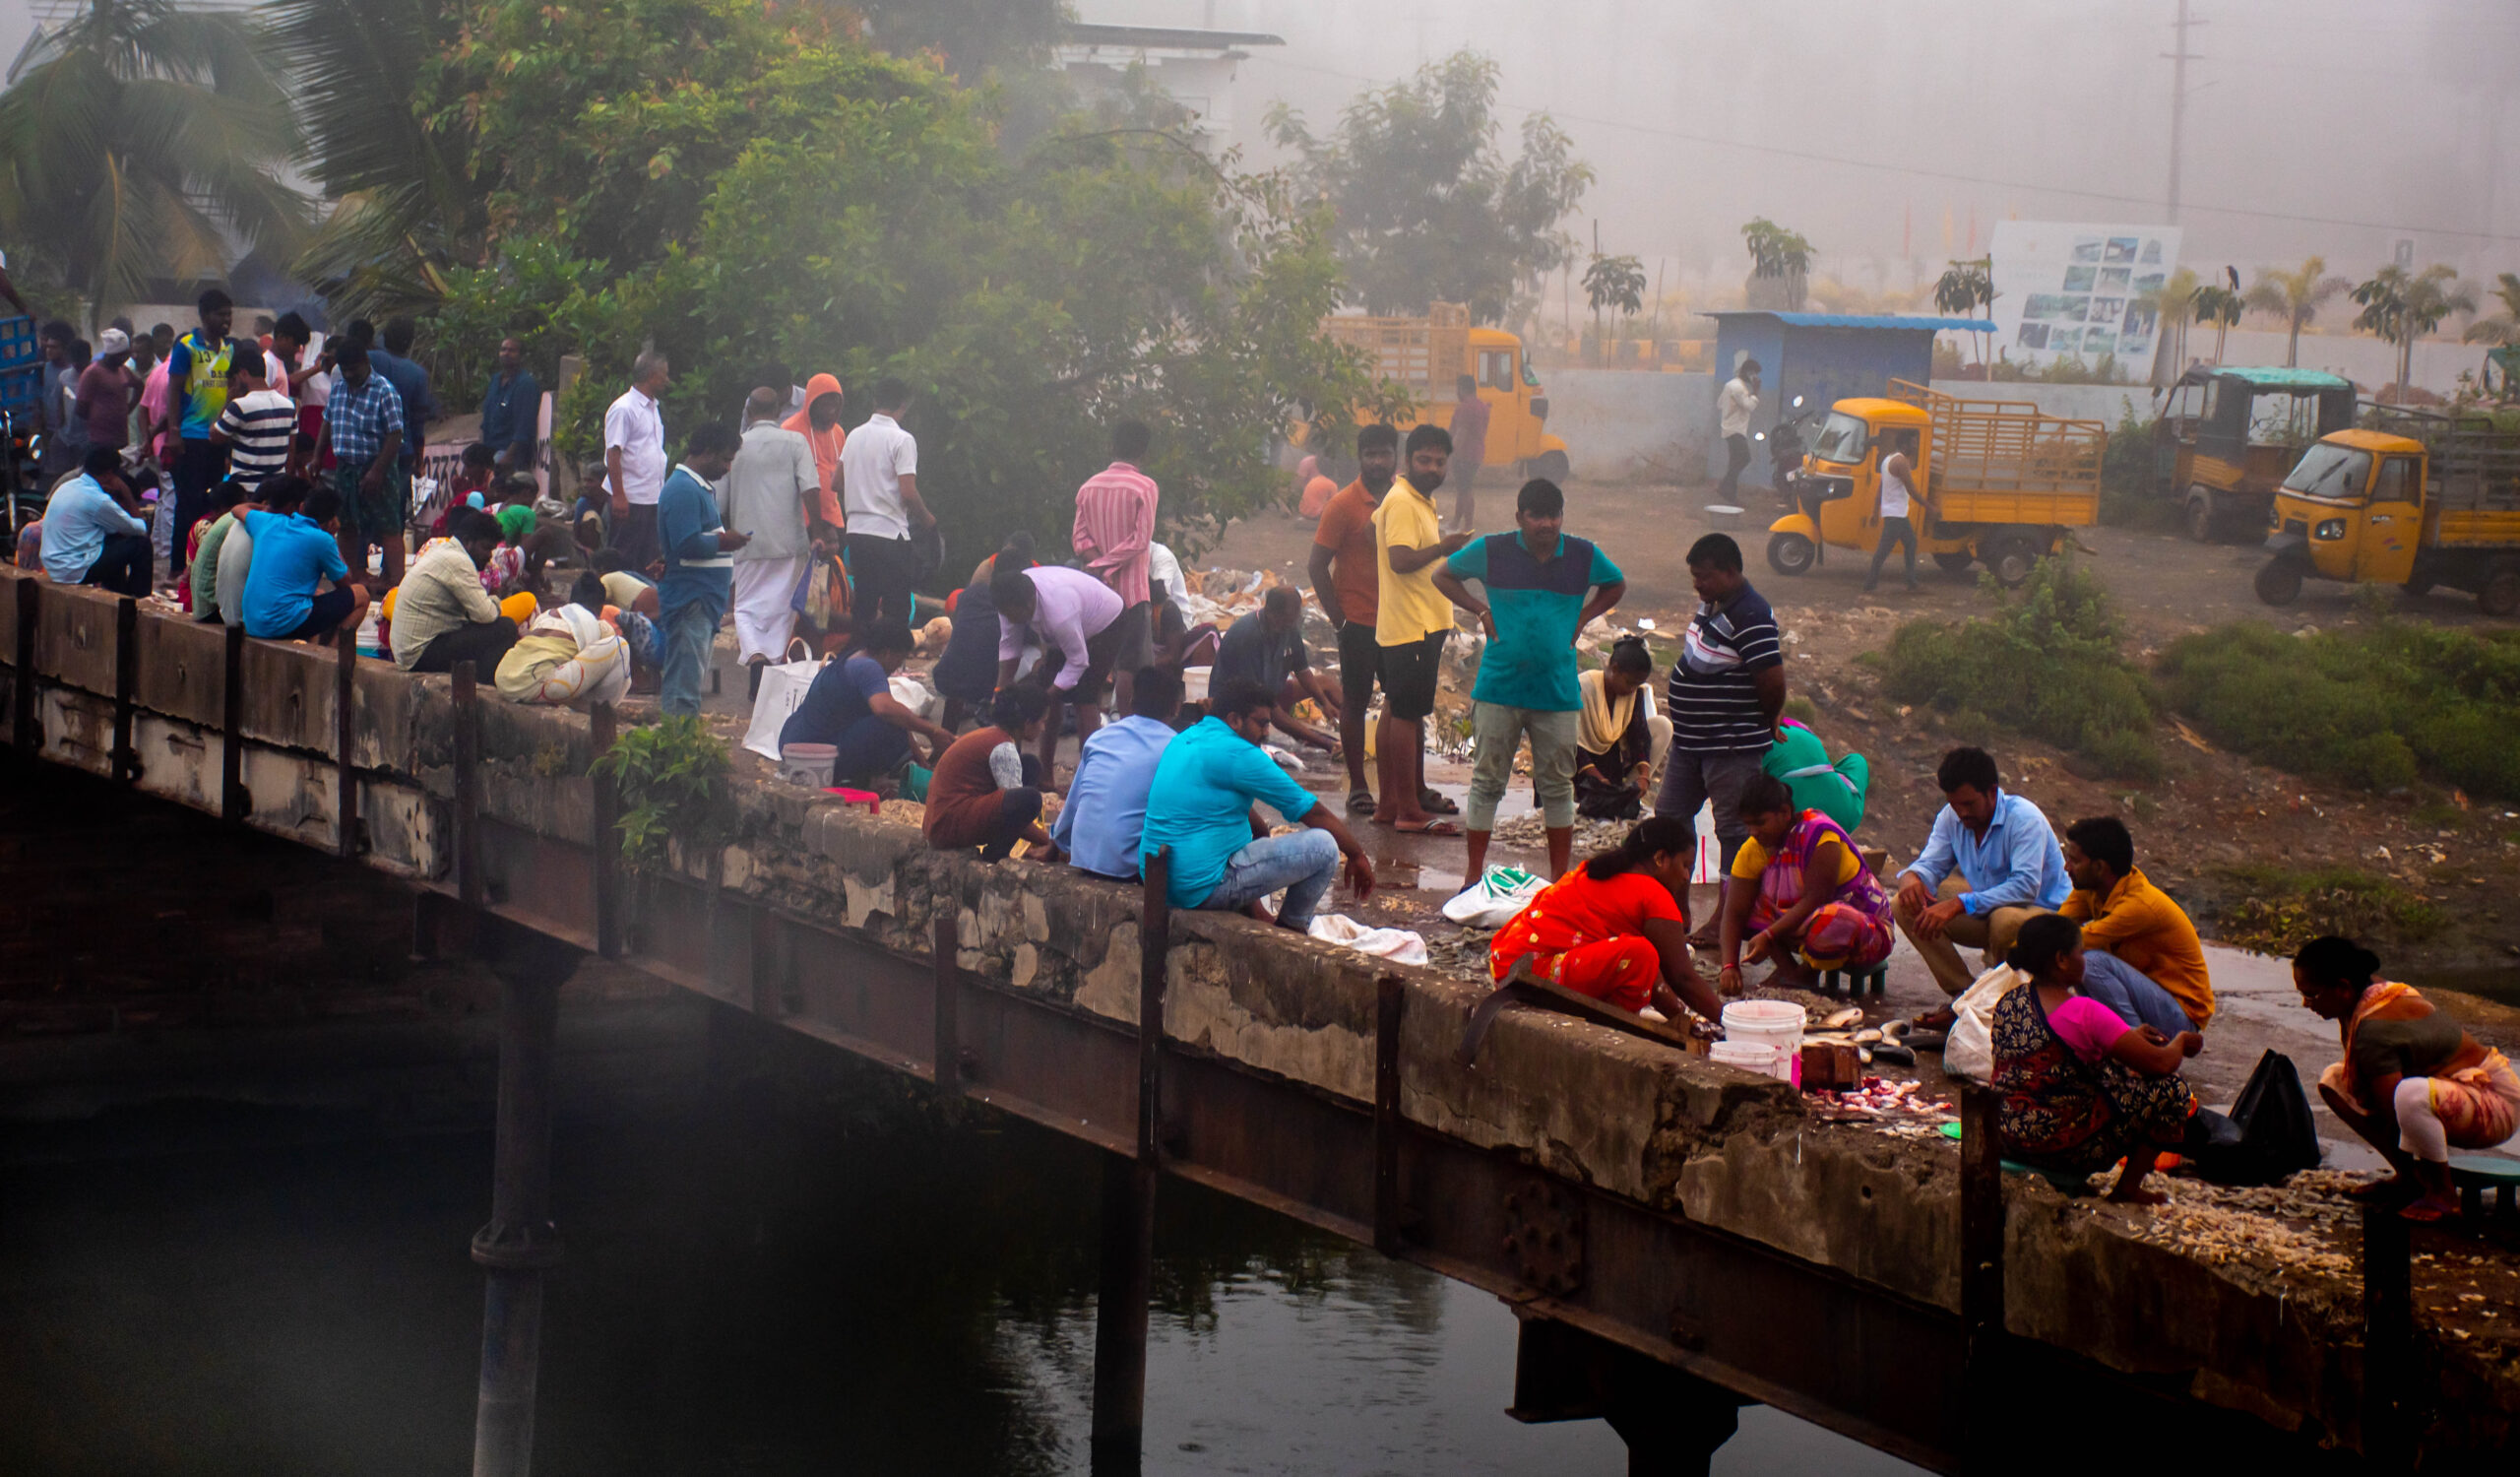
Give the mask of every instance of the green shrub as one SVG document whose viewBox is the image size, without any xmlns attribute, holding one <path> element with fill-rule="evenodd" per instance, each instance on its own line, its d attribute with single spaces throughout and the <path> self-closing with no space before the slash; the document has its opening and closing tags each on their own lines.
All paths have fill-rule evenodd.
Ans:
<svg viewBox="0 0 2520 1477">
<path fill-rule="evenodd" d="M 2390 879 L 2344 867 L 2297 871 L 2269 865 L 2227 867 L 2222 874 L 2246 894 L 2219 912 L 2220 941 L 2264 953 L 2288 956 L 2310 938 L 2332 934 L 2381 942 L 2418 942 L 2438 932 L 2448 921 L 2444 911 Z"/>
<path fill-rule="evenodd" d="M 2520 716 L 2520 632 L 2468 632 L 2386 618 L 2370 627 L 2289 637 L 2255 621 L 2236 623 L 2180 639 L 2165 651 L 2155 673 L 2166 701 L 2216 740 L 2263 762 L 2383 792 L 2407 788 L 2423 775 L 2496 800 L 2520 800 L 2520 749 L 2511 741 L 2514 719 Z"/>
<path fill-rule="evenodd" d="M 2121 400 L 2121 416 L 2110 432 L 2104 449 L 2099 517 L 2104 526 L 2173 527 L 2177 514 L 2170 502 L 2157 494 L 2155 420 L 2137 418 L 2131 399 Z"/>
<path fill-rule="evenodd" d="M 666 862 L 668 838 L 680 837 L 688 850 L 723 843 L 730 830 L 731 812 L 724 786 L 732 762 L 724 745 L 697 716 L 668 717 L 652 726 L 622 732 L 610 750 L 596 760 L 591 772 L 611 777 L 618 783 L 623 860 L 636 869 L 655 870 Z"/>
<path fill-rule="evenodd" d="M 2146 679 L 2119 655 L 2120 629 L 2105 590 L 2067 556 L 2044 560 L 2016 596 L 2004 597 L 1999 614 L 1951 624 L 1915 620 L 1895 630 L 1882 662 L 1885 691 L 1896 700 L 1932 706 L 1948 731 L 1962 735 L 1987 719 L 2085 755 L 2111 777 L 2148 780 L 2160 774 L 2160 758 L 2152 738 L 2154 701 Z"/>
</svg>

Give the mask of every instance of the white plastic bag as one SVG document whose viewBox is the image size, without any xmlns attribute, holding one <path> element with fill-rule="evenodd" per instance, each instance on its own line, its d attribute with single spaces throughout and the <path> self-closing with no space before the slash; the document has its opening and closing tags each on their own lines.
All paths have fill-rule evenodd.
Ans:
<svg viewBox="0 0 2520 1477">
<path fill-rule="evenodd" d="M 787 662 L 765 665 L 743 746 L 775 762 L 781 758 L 781 734 L 825 664 L 806 655 Z M 788 654 L 793 656 L 804 649 L 802 641 L 791 641 Z"/>
<path fill-rule="evenodd" d="M 922 720 L 934 722 L 942 707 L 942 697 L 920 676 L 908 672 L 897 672 L 889 678 L 891 696 Z"/>
<path fill-rule="evenodd" d="M 1502 928 L 1548 884 L 1545 879 L 1523 869 L 1501 866 L 1490 867 L 1482 877 L 1446 902 L 1440 911 L 1447 920 L 1465 927 L 1484 929 Z"/>
<path fill-rule="evenodd" d="M 2028 978 L 2009 966 L 1999 964 L 1980 976 L 1952 1004 L 1956 1017 L 1941 1054 L 1945 1074 L 1983 1082 L 1990 1080 L 1992 1068 L 1991 1014 L 2001 997 Z"/>
<path fill-rule="evenodd" d="M 1402 964 L 1422 965 L 1428 963 L 1428 953 L 1421 935 L 1411 930 L 1367 928 L 1342 915 L 1315 915 L 1308 931 L 1311 937 Z"/>
</svg>

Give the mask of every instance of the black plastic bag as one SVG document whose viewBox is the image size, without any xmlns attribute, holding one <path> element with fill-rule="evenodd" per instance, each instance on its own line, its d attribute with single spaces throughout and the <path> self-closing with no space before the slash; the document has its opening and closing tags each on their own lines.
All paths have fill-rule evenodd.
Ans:
<svg viewBox="0 0 2520 1477">
<path fill-rule="evenodd" d="M 2204 1109 L 2195 1114 L 2183 1151 L 2195 1164 L 2201 1177 L 2218 1184 L 2240 1187 L 2278 1184 L 2294 1172 L 2317 1167 L 2321 1156 L 2311 1111 L 2293 1063 L 2283 1054 L 2270 1050 L 2264 1053 L 2228 1117 Z"/>
</svg>

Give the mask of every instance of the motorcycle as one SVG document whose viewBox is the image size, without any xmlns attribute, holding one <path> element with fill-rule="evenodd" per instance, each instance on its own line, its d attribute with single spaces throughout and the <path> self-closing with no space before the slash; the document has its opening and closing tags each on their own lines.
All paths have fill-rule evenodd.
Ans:
<svg viewBox="0 0 2520 1477">
<path fill-rule="evenodd" d="M 1788 405 L 1787 412 L 1771 431 L 1754 433 L 1754 440 L 1765 442 L 1771 459 L 1773 492 L 1788 511 L 1800 513 L 1818 519 L 1819 488 L 1807 485 L 1803 466 L 1806 452 L 1804 435 L 1807 421 L 1821 413 L 1821 407 L 1809 406 L 1806 397 L 1797 395 Z"/>
</svg>

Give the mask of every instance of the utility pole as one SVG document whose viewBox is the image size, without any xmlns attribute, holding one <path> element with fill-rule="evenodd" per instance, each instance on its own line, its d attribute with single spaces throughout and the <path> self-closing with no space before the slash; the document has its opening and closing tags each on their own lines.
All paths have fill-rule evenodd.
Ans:
<svg viewBox="0 0 2520 1477">
<path fill-rule="evenodd" d="M 2175 50 L 2159 54 L 2174 61 L 2174 82 L 2167 201 L 2167 224 L 2177 224 L 2181 197 L 2181 167 L 2185 108 L 2189 90 L 2186 83 L 2186 63 L 2204 58 L 2188 50 L 2188 33 L 2191 28 L 2208 24 L 2204 19 L 2191 19 L 2188 0 L 2176 0 L 2176 19 L 2174 24 Z"/>
</svg>

